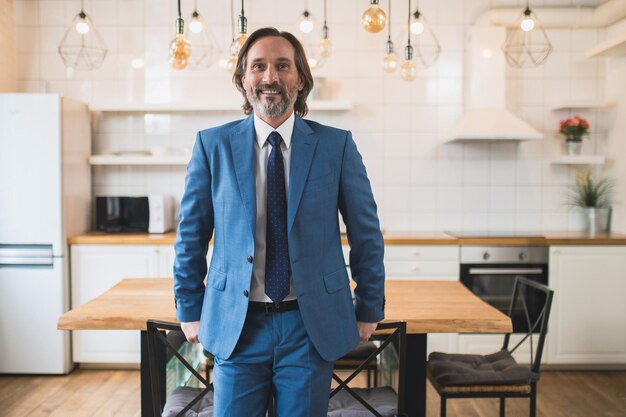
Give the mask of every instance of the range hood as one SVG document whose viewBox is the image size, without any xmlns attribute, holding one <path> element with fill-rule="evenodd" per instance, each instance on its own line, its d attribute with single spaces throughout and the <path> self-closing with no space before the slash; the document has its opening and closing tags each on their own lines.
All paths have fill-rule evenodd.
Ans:
<svg viewBox="0 0 626 417">
<path fill-rule="evenodd" d="M 467 54 L 465 58 L 464 85 L 465 110 L 463 115 L 454 125 L 445 139 L 446 142 L 466 141 L 525 140 L 541 140 L 545 136 L 533 127 L 505 108 L 506 70 L 505 56 L 499 50 L 505 39 L 506 33 L 506 27 L 475 26 L 470 28 L 468 41 Z"/>
</svg>

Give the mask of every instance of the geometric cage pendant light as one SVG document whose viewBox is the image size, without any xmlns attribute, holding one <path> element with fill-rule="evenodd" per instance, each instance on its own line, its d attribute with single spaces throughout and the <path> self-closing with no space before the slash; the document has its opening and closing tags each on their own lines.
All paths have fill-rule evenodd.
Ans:
<svg viewBox="0 0 626 417">
<path fill-rule="evenodd" d="M 428 21 L 425 17 L 419 10 L 419 2 L 416 10 L 413 14 L 409 29 L 414 42 L 414 57 L 416 65 L 420 68 L 426 68 L 436 64 L 441 52 L 441 47 Z"/>
<path fill-rule="evenodd" d="M 544 64 L 551 53 L 553 49 L 544 29 L 535 13 L 530 10 L 528 0 L 527 0 L 526 7 L 517 20 L 514 27 L 510 29 L 502 48 L 506 58 L 507 62 L 510 66 L 521 68 L 526 67 L 534 67 Z"/>
<path fill-rule="evenodd" d="M 189 58 L 189 69 L 208 69 L 218 58 L 221 52 L 217 42 L 216 42 L 209 25 L 208 26 L 198 11 L 196 0 L 194 10 L 190 18 L 189 30 L 187 34 L 187 39 L 193 44 L 193 52 Z"/>
<path fill-rule="evenodd" d="M 67 28 L 59 45 L 58 50 L 63 62 L 66 67 L 78 70 L 93 70 L 98 68 L 102 65 L 107 53 L 107 48 L 101 36 L 95 27 L 94 23 L 84 11 L 83 4 L 83 0 L 81 0 L 81 10 L 75 17 Z"/>
</svg>

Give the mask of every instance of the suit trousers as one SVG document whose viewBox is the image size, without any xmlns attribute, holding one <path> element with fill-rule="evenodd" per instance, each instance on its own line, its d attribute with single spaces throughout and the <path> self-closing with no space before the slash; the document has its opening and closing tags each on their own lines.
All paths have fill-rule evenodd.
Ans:
<svg viewBox="0 0 626 417">
<path fill-rule="evenodd" d="M 325 360 L 319 355 L 309 338 L 302 320 L 298 309 L 279 313 L 271 313 L 248 311 L 243 329 L 234 351 L 228 359 L 215 358 L 215 364 L 213 373 L 214 393 L 214 417 L 261 417 L 265 415 L 271 392 L 275 395 L 277 417 L 325 417 L 327 413 L 332 375 L 333 363 Z"/>
</svg>

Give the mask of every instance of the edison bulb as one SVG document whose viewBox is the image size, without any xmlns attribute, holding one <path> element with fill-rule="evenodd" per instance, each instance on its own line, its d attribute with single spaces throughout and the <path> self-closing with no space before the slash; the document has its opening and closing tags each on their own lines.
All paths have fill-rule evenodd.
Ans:
<svg viewBox="0 0 626 417">
<path fill-rule="evenodd" d="M 394 73 L 397 68 L 398 64 L 397 55 L 393 52 L 386 54 L 383 60 L 383 68 L 385 72 L 390 73 Z"/>
<path fill-rule="evenodd" d="M 416 75 L 416 66 L 412 60 L 405 60 L 401 67 L 400 73 L 403 80 L 408 81 L 412 81 L 415 79 Z"/>
<path fill-rule="evenodd" d="M 83 35 L 88 33 L 90 31 L 90 27 L 88 23 L 84 20 L 80 20 L 76 25 L 75 28 L 78 33 L 83 34 Z"/>
<path fill-rule="evenodd" d="M 238 55 L 239 51 L 248 38 L 248 34 L 244 32 L 240 32 L 237 36 L 233 41 L 231 45 L 231 51 L 230 49 L 231 54 L 235 57 Z"/>
<path fill-rule="evenodd" d="M 192 47 L 191 42 L 186 39 L 182 33 L 178 33 L 175 38 L 171 41 L 169 49 L 169 62 L 172 67 L 176 69 L 183 69 L 187 66 L 191 52 Z"/>
<path fill-rule="evenodd" d="M 362 14 L 361 22 L 366 31 L 372 33 L 376 33 L 381 31 L 385 28 L 386 22 L 386 15 L 383 10 L 379 8 L 377 3 L 372 3 L 366 11 Z"/>
<path fill-rule="evenodd" d="M 234 73 L 236 69 L 237 61 L 237 56 L 235 55 L 236 56 L 231 56 L 226 63 L 226 69 L 230 72 L 228 73 L 234 74 Z"/>
<path fill-rule="evenodd" d="M 525 17 L 527 18 L 523 19 L 520 25 L 520 26 L 522 30 L 527 32 L 532 30 L 533 29 L 535 24 L 533 19 L 529 17 Z"/>
<path fill-rule="evenodd" d="M 332 46 L 331 40 L 327 38 L 323 38 L 320 40 L 319 51 L 320 55 L 322 58 L 326 58 L 331 54 Z"/>
<path fill-rule="evenodd" d="M 420 21 L 415 21 L 411 23 L 410 28 L 411 33 L 412 33 L 416 35 L 420 35 L 424 30 L 424 24 Z"/>
<path fill-rule="evenodd" d="M 190 22 L 189 27 L 189 29 L 194 33 L 200 33 L 203 29 L 203 25 L 201 21 L 197 18 L 195 18 Z"/>
</svg>

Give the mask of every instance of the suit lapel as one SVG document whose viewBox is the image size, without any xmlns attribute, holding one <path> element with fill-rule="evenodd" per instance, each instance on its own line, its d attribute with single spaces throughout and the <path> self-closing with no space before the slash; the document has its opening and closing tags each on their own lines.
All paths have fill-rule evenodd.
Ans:
<svg viewBox="0 0 626 417">
<path fill-rule="evenodd" d="M 299 205 L 306 179 L 308 175 L 318 139 L 311 128 L 298 116 L 296 116 L 292 138 L 292 146 L 289 179 L 288 206 L 288 233 L 291 230 Z"/>
<path fill-rule="evenodd" d="M 232 131 L 230 135 L 230 147 L 238 185 L 252 235 L 255 236 L 256 218 L 256 175 L 254 163 L 254 147 L 255 133 L 254 129 L 253 116 L 251 115 Z"/>
</svg>

